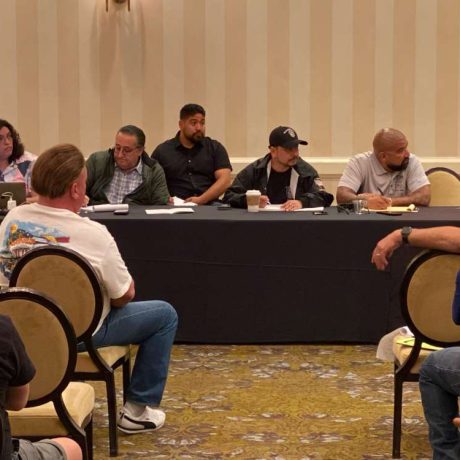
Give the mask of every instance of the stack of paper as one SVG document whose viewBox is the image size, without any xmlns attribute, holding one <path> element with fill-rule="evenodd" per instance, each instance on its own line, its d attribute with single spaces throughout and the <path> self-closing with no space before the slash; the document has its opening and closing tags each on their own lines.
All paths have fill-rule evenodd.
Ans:
<svg viewBox="0 0 460 460">
<path fill-rule="evenodd" d="M 197 204 L 193 202 L 184 202 L 186 201 L 176 196 L 175 196 L 173 197 L 172 198 L 174 207 L 175 206 L 196 206 Z"/>
<path fill-rule="evenodd" d="M 100 205 L 96 205 L 83 207 L 82 206 L 81 211 L 90 212 L 112 212 L 118 210 L 129 211 L 129 204 L 102 204 Z"/>
<path fill-rule="evenodd" d="M 385 209 L 369 209 L 369 211 L 374 212 L 393 212 L 397 213 L 406 212 L 418 212 L 418 208 L 413 204 L 411 204 L 407 206 L 390 206 Z"/>
<path fill-rule="evenodd" d="M 188 207 L 186 208 L 179 208 L 159 209 L 147 209 L 145 210 L 146 214 L 151 215 L 171 214 L 186 213 L 194 213 L 194 210 Z"/>
</svg>

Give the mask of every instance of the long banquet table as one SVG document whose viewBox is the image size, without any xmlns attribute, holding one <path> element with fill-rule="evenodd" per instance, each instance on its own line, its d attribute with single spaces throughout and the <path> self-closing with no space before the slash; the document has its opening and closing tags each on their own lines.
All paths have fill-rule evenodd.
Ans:
<svg viewBox="0 0 460 460">
<path fill-rule="evenodd" d="M 460 221 L 460 208 L 423 208 L 417 213 L 406 213 L 400 216 L 386 216 L 378 214 L 355 215 L 338 212 L 337 207 L 329 208 L 327 215 L 318 216 L 308 212 L 287 213 L 277 212 L 250 213 L 241 209 L 219 210 L 215 207 L 196 206 L 194 214 L 146 215 L 144 207 L 131 207 L 129 215 L 119 216 L 108 213 L 92 213 L 88 216 L 106 225 L 115 238 L 128 267 L 136 282 L 136 300 L 163 299 L 174 305 L 180 317 L 176 341 L 203 343 L 245 343 L 326 342 L 376 343 L 382 335 L 403 323 L 399 310 L 399 287 L 407 262 L 418 252 L 412 248 L 402 248 L 395 253 L 389 269 L 379 273 L 370 262 L 371 251 L 378 240 L 392 230 L 407 225 L 422 227 L 437 225 L 458 225 Z"/>
</svg>

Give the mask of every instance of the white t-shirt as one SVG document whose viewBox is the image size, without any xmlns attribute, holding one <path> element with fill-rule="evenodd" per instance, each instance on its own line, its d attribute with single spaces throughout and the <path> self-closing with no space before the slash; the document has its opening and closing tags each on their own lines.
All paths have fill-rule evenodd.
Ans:
<svg viewBox="0 0 460 460">
<path fill-rule="evenodd" d="M 391 172 L 386 171 L 380 163 L 374 153 L 370 151 L 356 155 L 352 157 L 346 167 L 338 184 L 339 187 L 344 186 L 351 189 L 356 193 L 371 193 L 380 194 L 389 197 L 394 197 L 405 196 L 416 191 L 421 187 L 430 183 L 421 164 L 417 157 L 412 154 L 409 157 L 409 163 L 406 169 L 401 171 Z"/>
<path fill-rule="evenodd" d="M 97 331 L 110 310 L 110 299 L 115 299 L 124 295 L 128 290 L 132 279 L 118 249 L 114 239 L 105 226 L 78 215 L 68 210 L 49 207 L 34 203 L 34 204 L 18 206 L 9 212 L 0 225 L 0 284 L 8 284 L 8 280 L 16 262 L 20 257 L 33 248 L 47 244 L 55 244 L 67 247 L 77 252 L 87 259 L 99 276 L 103 287 L 104 303 L 101 320 L 96 330 Z"/>
</svg>

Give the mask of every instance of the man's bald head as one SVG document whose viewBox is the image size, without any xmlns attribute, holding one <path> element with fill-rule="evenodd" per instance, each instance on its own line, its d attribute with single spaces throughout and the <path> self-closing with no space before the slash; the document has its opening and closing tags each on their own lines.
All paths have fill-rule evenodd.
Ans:
<svg viewBox="0 0 460 460">
<path fill-rule="evenodd" d="M 396 129 L 392 128 L 383 128 L 376 133 L 373 140 L 373 147 L 374 153 L 377 153 L 386 151 L 393 150 L 396 144 L 398 144 L 402 141 L 407 143 L 406 136 L 400 131 Z"/>
</svg>

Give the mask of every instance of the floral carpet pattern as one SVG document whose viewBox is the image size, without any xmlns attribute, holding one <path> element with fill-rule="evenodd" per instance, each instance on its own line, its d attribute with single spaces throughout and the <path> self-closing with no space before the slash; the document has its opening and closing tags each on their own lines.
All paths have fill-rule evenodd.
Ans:
<svg viewBox="0 0 460 460">
<path fill-rule="evenodd" d="M 119 434 L 119 459 L 164 459 L 325 460 L 391 459 L 393 392 L 392 364 L 379 361 L 375 357 L 376 346 L 324 345 L 265 345 L 261 346 L 205 345 L 174 345 L 167 388 L 162 405 L 167 414 L 166 426 L 156 432 L 129 436 Z M 402 459 L 427 460 L 431 455 L 417 384 L 409 383 L 404 385 Z M 94 420 L 94 460 L 108 459 L 107 419 L 103 385 L 96 384 L 97 408 Z M 117 388 L 121 390 L 121 375 L 117 375 Z"/>
</svg>

